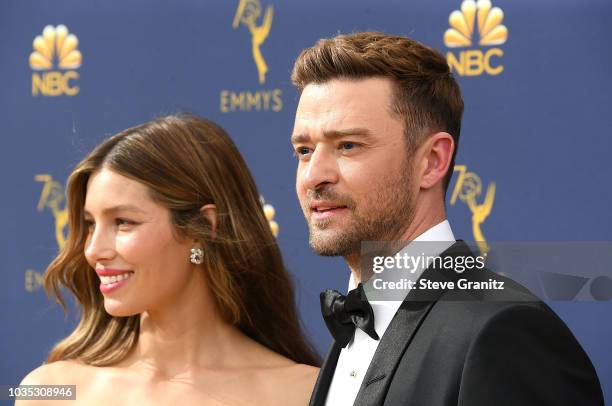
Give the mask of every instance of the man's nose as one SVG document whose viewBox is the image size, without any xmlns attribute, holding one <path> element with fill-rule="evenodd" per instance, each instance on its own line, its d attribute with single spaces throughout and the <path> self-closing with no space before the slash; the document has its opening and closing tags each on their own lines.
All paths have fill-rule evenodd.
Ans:
<svg viewBox="0 0 612 406">
<path fill-rule="evenodd" d="M 113 259 L 115 255 L 114 241 L 114 237 L 111 230 L 107 228 L 96 226 L 87 239 L 85 249 L 85 256 L 90 264 L 94 264 Z"/>
<path fill-rule="evenodd" d="M 303 185 L 307 188 L 305 189 L 313 190 L 325 184 L 333 184 L 337 183 L 339 176 L 339 171 L 337 158 L 332 150 L 326 146 L 321 146 L 314 150 L 306 168 L 303 174 Z"/>
</svg>

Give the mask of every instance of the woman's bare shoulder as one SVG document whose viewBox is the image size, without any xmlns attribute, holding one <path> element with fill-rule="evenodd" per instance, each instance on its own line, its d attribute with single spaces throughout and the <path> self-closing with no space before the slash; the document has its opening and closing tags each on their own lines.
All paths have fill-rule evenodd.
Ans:
<svg viewBox="0 0 612 406">
<path fill-rule="evenodd" d="M 20 385 L 80 385 L 87 380 L 87 366 L 76 361 L 71 360 L 67 361 L 58 361 L 41 365 L 26 375 L 22 380 Z M 47 405 L 49 401 L 43 400 L 17 400 L 15 403 L 16 406 L 30 406 Z"/>
<path fill-rule="evenodd" d="M 273 375 L 269 381 L 269 387 L 273 388 L 275 401 L 274 404 L 285 405 L 307 405 L 309 400 L 317 378 L 319 370 L 318 368 L 303 364 L 298 364 L 294 363 L 293 365 L 281 368 Z"/>
<path fill-rule="evenodd" d="M 320 370 L 320 368 L 308 365 L 302 364 L 296 364 L 293 368 L 293 376 L 296 382 L 298 382 L 307 390 L 309 395 L 314 386 Z"/>
<path fill-rule="evenodd" d="M 44 364 L 35 369 L 23 378 L 21 385 L 51 385 L 76 384 L 75 380 L 82 381 L 90 367 L 75 360 L 65 360 Z"/>
<path fill-rule="evenodd" d="M 292 377 L 297 380 L 302 381 L 308 381 L 308 382 L 312 381 L 313 385 L 318 375 L 320 368 L 304 364 L 295 364 L 290 368 Z"/>
</svg>

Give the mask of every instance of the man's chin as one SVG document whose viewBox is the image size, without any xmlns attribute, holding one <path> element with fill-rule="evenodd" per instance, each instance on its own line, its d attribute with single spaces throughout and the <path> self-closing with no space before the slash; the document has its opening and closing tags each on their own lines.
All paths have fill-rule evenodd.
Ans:
<svg viewBox="0 0 612 406">
<path fill-rule="evenodd" d="M 311 230 L 309 243 L 312 250 L 317 254 L 323 256 L 346 256 L 355 253 L 355 250 L 359 251 L 360 247 L 360 241 L 355 242 L 352 238 L 347 238 L 348 236 L 346 232 L 340 232 L 329 230 Z"/>
</svg>

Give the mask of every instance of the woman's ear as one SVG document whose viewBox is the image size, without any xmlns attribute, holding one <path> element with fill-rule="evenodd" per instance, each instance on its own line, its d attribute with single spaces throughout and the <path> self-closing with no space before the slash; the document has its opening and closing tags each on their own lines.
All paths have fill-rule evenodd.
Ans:
<svg viewBox="0 0 612 406">
<path fill-rule="evenodd" d="M 200 208 L 200 213 L 207 218 L 211 225 L 213 233 L 217 232 L 216 231 L 217 225 L 217 210 L 216 205 L 212 204 L 206 204 Z"/>
</svg>

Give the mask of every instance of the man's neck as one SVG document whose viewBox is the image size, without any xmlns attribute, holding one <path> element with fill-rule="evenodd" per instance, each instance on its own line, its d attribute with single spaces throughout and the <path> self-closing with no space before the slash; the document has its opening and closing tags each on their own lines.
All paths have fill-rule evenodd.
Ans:
<svg viewBox="0 0 612 406">
<path fill-rule="evenodd" d="M 399 237 L 395 239 L 400 245 L 404 245 L 412 241 L 430 229 L 446 220 L 446 216 L 445 213 L 441 213 L 441 215 L 435 216 L 420 221 L 413 221 L 410 225 Z M 365 282 L 371 275 L 369 273 L 363 274 L 361 267 L 361 252 L 357 252 L 355 253 L 344 257 L 351 271 L 353 281 L 355 282 L 355 286 L 361 282 Z"/>
</svg>

